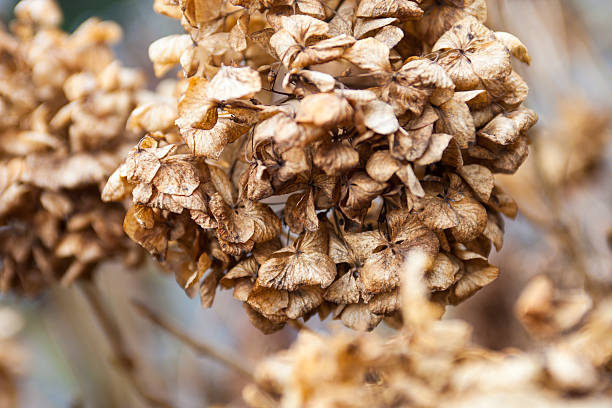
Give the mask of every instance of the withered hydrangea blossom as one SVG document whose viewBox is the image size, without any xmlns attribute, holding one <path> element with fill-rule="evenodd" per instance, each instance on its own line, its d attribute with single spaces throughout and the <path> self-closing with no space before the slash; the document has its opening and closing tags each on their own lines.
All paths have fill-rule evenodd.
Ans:
<svg viewBox="0 0 612 408">
<path fill-rule="evenodd" d="M 162 76 L 178 64 L 181 68 L 174 92 L 166 89 L 131 113 L 129 127 L 148 132 L 110 179 L 103 193 L 104 200 L 120 200 L 131 194 L 134 205 L 126 215 L 124 227 L 129 236 L 176 274 L 177 281 L 191 295 L 199 289 L 203 305 L 211 305 L 217 287 L 230 288 L 243 303 L 252 322 L 266 333 L 277 329 L 293 319 L 332 315 L 354 329 L 372 329 L 385 317 L 398 318 L 399 267 L 415 248 L 427 256 L 426 277 L 432 299 L 441 306 L 459 303 L 495 279 L 500 271 L 487 261 L 492 247 L 502 248 L 503 216 L 515 217 L 516 203 L 495 184 L 494 173 L 514 173 L 528 153 L 528 129 L 536 123 L 536 113 L 522 106 L 528 87 L 512 67 L 512 58 L 528 64 L 531 59 L 524 45 L 511 34 L 492 31 L 483 24 L 486 17 L 486 1 L 334 0 L 155 0 L 155 11 L 180 20 L 187 34 L 166 36 L 150 45 L 149 54 L 157 74 Z"/>
<path fill-rule="evenodd" d="M 243 390 L 243 398 L 252 407 L 365 407 L 488 407 L 500 405 L 506 407 L 602 407 L 611 405 L 609 369 L 612 358 L 612 306 L 610 297 L 602 299 L 594 305 L 587 294 L 556 291 L 547 277 L 539 276 L 528 286 L 517 307 L 518 316 L 529 325 L 531 332 L 549 335 L 534 351 L 511 349 L 496 351 L 477 346 L 471 342 L 472 327 L 465 321 L 452 319 L 436 320 L 435 315 L 427 312 L 435 308 L 417 288 L 426 289 L 424 281 L 422 285 L 402 272 L 402 307 L 405 326 L 391 337 L 385 339 L 373 333 L 351 336 L 340 333 L 332 335 L 303 331 L 292 346 L 259 362 L 255 370 L 254 381 Z M 549 323 L 564 323 L 553 328 Z"/>
<path fill-rule="evenodd" d="M 136 133 L 125 131 L 126 119 L 137 104 L 137 92 L 144 86 L 144 77 L 137 71 L 120 66 L 110 47 L 122 37 L 120 27 L 114 23 L 88 19 L 70 35 L 59 28 L 62 16 L 55 2 L 48 0 L 24 0 L 17 5 L 10 31 L 0 30 L 0 290 L 35 295 L 51 283 L 59 281 L 67 285 L 79 276 L 87 276 L 100 261 L 121 256 L 130 264 L 138 259 L 138 247 L 123 237 L 122 221 L 125 210 L 121 204 L 101 202 L 100 192 L 106 180 L 139 137 Z"/>
</svg>

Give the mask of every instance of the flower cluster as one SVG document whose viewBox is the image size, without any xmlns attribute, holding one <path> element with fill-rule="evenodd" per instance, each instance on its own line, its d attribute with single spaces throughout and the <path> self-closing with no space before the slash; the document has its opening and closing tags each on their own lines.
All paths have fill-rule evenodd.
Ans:
<svg viewBox="0 0 612 408">
<path fill-rule="evenodd" d="M 551 336 L 534 351 L 526 352 L 515 349 L 496 351 L 476 346 L 470 340 L 472 327 L 463 320 L 439 320 L 423 317 L 429 305 L 408 286 L 402 295 L 405 327 L 390 338 L 384 339 L 374 333 L 351 336 L 344 334 L 327 335 L 303 331 L 291 347 L 260 362 L 255 371 L 255 381 L 244 389 L 243 397 L 251 407 L 387 407 L 482 407 L 499 405 L 517 408 L 526 404 L 539 407 L 604 407 L 612 402 L 609 392 L 609 363 L 612 358 L 612 344 L 609 339 L 612 332 L 612 298 L 604 298 L 594 307 L 585 293 L 556 293 L 554 301 L 551 296 L 554 290 L 548 278 L 539 275 L 528 287 L 517 308 L 520 317 L 538 315 L 539 320 L 569 322 L 567 305 L 576 303 L 577 295 L 589 301 L 586 307 L 573 308 L 573 324 L 558 328 L 555 332 L 547 331 Z M 563 309 L 555 309 L 555 304 L 564 304 Z"/>
<path fill-rule="evenodd" d="M 269 333 L 293 319 L 332 315 L 354 329 L 372 329 L 385 317 L 398 318 L 399 267 L 411 252 L 418 249 L 427 255 L 426 279 L 431 296 L 440 307 L 461 302 L 498 277 L 498 269 L 487 262 L 490 250 L 502 248 L 503 215 L 515 217 L 516 203 L 495 184 L 494 173 L 514 173 L 528 155 L 528 129 L 538 121 L 535 112 L 521 106 L 529 89 L 510 64 L 513 57 L 526 64 L 531 60 L 525 46 L 512 34 L 492 31 L 483 24 L 486 17 L 486 1 L 372 0 L 155 0 L 156 11 L 180 20 L 187 34 L 166 36 L 150 45 L 149 55 L 159 76 L 180 65 L 179 78 L 173 90 L 166 87 L 132 113 L 129 126 L 148 132 L 110 179 L 103 193 L 104 200 L 120 200 L 131 194 L 134 203 L 124 222 L 125 232 L 176 274 L 177 281 L 190 295 L 199 288 L 204 307 L 212 303 L 216 287 L 233 288 L 234 297 L 242 301 L 253 324 Z"/>
<path fill-rule="evenodd" d="M 11 32 L 0 30 L 0 292 L 11 290 L 33 296 L 50 283 L 57 281 L 67 284 L 82 275 L 86 275 L 102 260 L 121 255 L 129 262 L 137 261 L 139 249 L 128 240 L 123 238 L 122 223 L 124 208 L 119 204 L 105 204 L 100 199 L 100 188 L 138 138 L 137 134 L 125 131 L 126 120 L 137 103 L 136 94 L 144 86 L 144 77 L 137 71 L 122 67 L 109 48 L 121 38 L 121 30 L 116 24 L 92 19 L 86 21 L 71 34 L 63 32 L 58 26 L 62 18 L 59 8 L 52 0 L 24 0 L 17 5 L 15 11 L 16 19 L 11 24 Z"/>
</svg>

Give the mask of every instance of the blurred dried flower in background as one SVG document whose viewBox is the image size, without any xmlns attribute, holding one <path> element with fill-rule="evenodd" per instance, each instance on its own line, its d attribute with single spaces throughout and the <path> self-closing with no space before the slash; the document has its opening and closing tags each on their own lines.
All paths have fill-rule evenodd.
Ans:
<svg viewBox="0 0 612 408">
<path fill-rule="evenodd" d="M 523 291 L 516 305 L 516 311 L 517 317 L 531 334 L 538 337 L 552 337 L 568 330 L 579 323 L 592 306 L 592 302 L 589 296 L 583 292 L 557 294 L 551 280 L 543 275 L 537 275 Z"/>
<path fill-rule="evenodd" d="M 0 307 L 0 407 L 5 408 L 19 407 L 18 400 L 18 378 L 26 372 L 27 356 L 23 347 L 16 341 L 15 337 L 22 328 L 24 324 L 23 318 L 19 313 L 12 309 L 7 307 Z"/>
<path fill-rule="evenodd" d="M 522 352 L 515 349 L 493 351 L 471 344 L 471 326 L 463 320 L 436 320 L 434 315 L 427 315 L 426 282 L 419 282 L 422 272 L 404 264 L 402 274 L 402 312 L 406 325 L 388 340 L 371 333 L 353 336 L 343 333 L 324 335 L 303 330 L 291 348 L 264 359 L 255 370 L 255 382 L 244 388 L 243 397 L 251 407 L 346 407 L 398 406 L 443 407 L 492 406 L 500 403 L 508 407 L 520 407 L 527 403 L 535 406 L 558 407 L 600 407 L 612 404 L 612 398 L 607 391 L 610 385 L 605 369 L 612 357 L 610 299 L 604 300 L 588 314 L 584 322 L 577 328 L 564 333 L 556 332 L 542 350 L 531 352 Z M 530 297 L 541 290 L 545 278 L 538 278 L 524 296 Z M 414 254 L 408 258 L 412 265 L 420 265 Z M 519 309 L 526 307 L 524 299 Z"/>
<path fill-rule="evenodd" d="M 537 148 L 538 154 L 537 159 L 543 176 L 553 185 L 557 185 L 567 182 L 579 182 L 588 177 L 591 172 L 601 166 L 606 150 L 606 146 L 610 140 L 610 118 L 603 109 L 599 109 L 587 100 L 561 100 L 558 109 L 561 120 L 545 130 L 555 137 L 536 137 L 537 143 L 547 143 L 546 148 Z"/>
<path fill-rule="evenodd" d="M 134 264 L 139 258 L 138 250 L 123 237 L 122 226 L 123 206 L 118 204 L 103 204 L 99 197 L 101 185 L 117 166 L 128 147 L 134 143 L 139 135 L 124 130 L 127 117 L 136 104 L 138 93 L 144 84 L 144 79 L 138 71 L 121 66 L 115 59 L 110 47 L 121 38 L 121 28 L 114 23 L 88 19 L 71 35 L 57 28 L 63 17 L 55 2 L 48 0 L 24 0 L 17 5 L 11 32 L 0 30 L 0 269 L 0 290 L 34 295 L 55 281 L 68 284 L 80 276 L 86 276 L 99 262 L 119 256 L 128 264 Z"/>
<path fill-rule="evenodd" d="M 385 317 L 398 316 L 399 268 L 409 254 L 418 249 L 427 253 L 427 275 L 432 298 L 441 306 L 459 303 L 498 277 L 498 269 L 487 262 L 491 247 L 502 248 L 503 215 L 515 216 L 512 202 L 495 183 L 494 173 L 514 173 L 527 156 L 527 131 L 535 124 L 538 115 L 521 105 L 527 95 L 527 85 L 512 68 L 511 57 L 528 64 L 531 60 L 525 46 L 513 35 L 486 28 L 486 2 L 350 1 L 292 2 L 196 1 L 156 2 L 156 11 L 180 20 L 187 34 L 165 37 L 152 43 L 148 53 L 159 76 L 181 65 L 172 100 L 168 95 L 136 108 L 128 124 L 131 129 L 149 131 L 110 179 L 103 193 L 104 200 L 121 200 L 131 194 L 134 207 L 126 215 L 124 226 L 129 236 L 152 253 L 175 277 L 189 295 L 199 289 L 203 306 L 211 306 L 216 286 L 234 289 L 234 297 L 246 303 L 252 322 L 266 332 L 296 319 L 330 315 L 352 328 L 372 329 Z"/>
</svg>

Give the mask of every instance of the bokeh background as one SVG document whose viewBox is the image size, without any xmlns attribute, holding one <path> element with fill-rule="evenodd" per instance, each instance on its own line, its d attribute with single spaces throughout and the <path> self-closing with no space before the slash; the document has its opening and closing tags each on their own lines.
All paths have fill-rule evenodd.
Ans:
<svg viewBox="0 0 612 408">
<path fill-rule="evenodd" d="M 540 113 L 540 121 L 531 133 L 532 143 L 529 160 L 514 177 L 500 177 L 501 183 L 518 200 L 520 212 L 516 220 L 507 220 L 504 248 L 492 258 L 501 271 L 500 278 L 459 307 L 447 311 L 447 316 L 464 318 L 474 325 L 474 338 L 479 344 L 497 349 L 508 347 L 534 348 L 513 314 L 513 306 L 525 282 L 538 273 L 547 273 L 561 288 L 580 288 L 585 282 L 604 292 L 612 287 L 612 260 L 610 248 L 612 221 L 612 154 L 610 120 L 612 112 L 612 30 L 609 25 L 612 3 L 608 0 L 489 0 L 489 27 L 517 35 L 529 49 L 533 59 L 531 67 L 517 67 L 531 88 L 526 105 Z M 246 379 L 222 365 L 201 356 L 140 317 L 131 305 L 132 300 L 140 300 L 193 336 L 248 364 L 291 343 L 297 332 L 292 326 L 267 337 L 250 326 L 239 303 L 233 300 L 230 292 L 218 293 L 213 309 L 202 310 L 197 299 L 188 299 L 170 276 L 162 274 L 152 262 L 138 271 L 126 273 L 119 264 L 106 264 L 96 278 L 110 310 L 115 314 L 147 388 L 167 397 L 176 406 L 186 408 L 219 405 L 242 406 L 240 392 Z M 78 288 L 56 289 L 38 299 L 19 300 L 10 296 L 0 296 L 0 347 L 15 359 L 15 367 L 21 374 L 18 386 L 22 407 L 146 407 L 145 403 L 134 394 L 112 360 L 109 345 Z M 157 83 L 147 56 L 148 44 L 164 35 L 184 32 L 177 21 L 153 13 L 151 0 L 60 0 L 65 15 L 64 28 L 71 31 L 90 16 L 116 20 L 124 29 L 124 40 L 116 51 L 126 65 L 144 69 L 152 87 Z M 343 330 L 333 321 L 318 322 L 313 319 L 306 324 L 319 331 Z M 7 24 L 16 0 L 0 0 L 0 19 Z M 377 330 L 386 335 L 392 330 L 382 325 Z"/>
</svg>

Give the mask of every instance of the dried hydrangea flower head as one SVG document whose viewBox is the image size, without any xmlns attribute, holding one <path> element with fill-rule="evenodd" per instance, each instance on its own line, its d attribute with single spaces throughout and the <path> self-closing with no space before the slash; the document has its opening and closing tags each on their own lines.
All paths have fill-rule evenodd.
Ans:
<svg viewBox="0 0 612 408">
<path fill-rule="evenodd" d="M 435 320 L 435 314 L 426 313 L 427 307 L 436 308 L 426 300 L 427 281 L 418 281 L 419 276 L 404 268 L 402 275 L 401 298 L 404 327 L 393 336 L 385 339 L 373 333 L 350 336 L 345 333 L 330 335 L 303 330 L 290 348 L 261 361 L 256 368 L 253 382 L 243 390 L 243 398 L 251 407 L 378 407 L 387 406 L 410 407 L 454 407 L 493 406 L 502 401 L 504 406 L 521 407 L 527 402 L 540 407 L 604 407 L 612 403 L 609 391 L 609 364 L 612 359 L 612 344 L 609 339 L 612 332 L 612 299 L 606 297 L 593 307 L 581 308 L 572 326 L 564 326 L 534 351 L 526 352 L 513 349 L 495 351 L 474 345 L 471 341 L 472 326 L 461 320 Z M 547 292 L 556 292 L 546 278 L 540 277 L 528 287 L 517 309 L 522 316 L 526 309 L 541 312 L 540 318 L 567 322 L 567 307 L 560 311 L 549 307 Z M 565 294 L 558 292 L 555 301 L 563 305 L 578 304 L 575 293 Z M 538 300 L 536 294 L 543 295 L 544 301 Z M 581 293 L 581 297 L 589 299 L 588 295 Z"/>
<path fill-rule="evenodd" d="M 48 0 L 24 0 L 15 9 L 16 20 L 11 23 L 12 33 L 0 30 L 0 292 L 10 291 L 34 295 L 50 283 L 57 281 L 67 284 L 82 275 L 87 275 L 100 261 L 119 256 L 130 262 L 135 262 L 138 252 L 129 240 L 123 238 L 122 221 L 124 210 L 121 204 L 101 202 L 100 188 L 138 138 L 138 133 L 124 131 L 127 118 L 136 105 L 137 94 L 144 84 L 144 77 L 137 71 L 123 67 L 115 58 L 110 47 L 121 38 L 121 30 L 117 24 L 88 19 L 70 35 L 57 28 L 63 16 L 54 1 Z"/>
<path fill-rule="evenodd" d="M 111 177 L 104 192 L 105 200 L 119 200 L 131 194 L 134 205 L 125 218 L 125 231 L 175 273 L 178 283 L 191 295 L 199 288 L 203 305 L 210 306 L 217 286 L 233 289 L 254 324 L 267 333 L 282 327 L 287 320 L 332 315 L 351 328 L 372 329 L 385 317 L 398 318 L 399 267 L 415 249 L 426 254 L 426 277 L 430 295 L 440 306 L 459 303 L 495 279 L 499 271 L 487 261 L 492 247 L 502 248 L 503 216 L 515 217 L 517 205 L 495 184 L 494 173 L 514 173 L 527 156 L 528 130 L 538 119 L 534 112 L 522 106 L 528 86 L 512 68 L 512 59 L 529 64 L 527 49 L 515 36 L 486 28 L 486 1 L 334 0 L 297 1 L 273 0 L 156 0 L 156 11 L 180 20 L 187 33 L 160 38 L 150 46 L 149 55 L 159 76 L 180 64 L 181 69 L 174 91 L 166 90 L 131 113 L 130 126 L 149 133 Z"/>
</svg>

